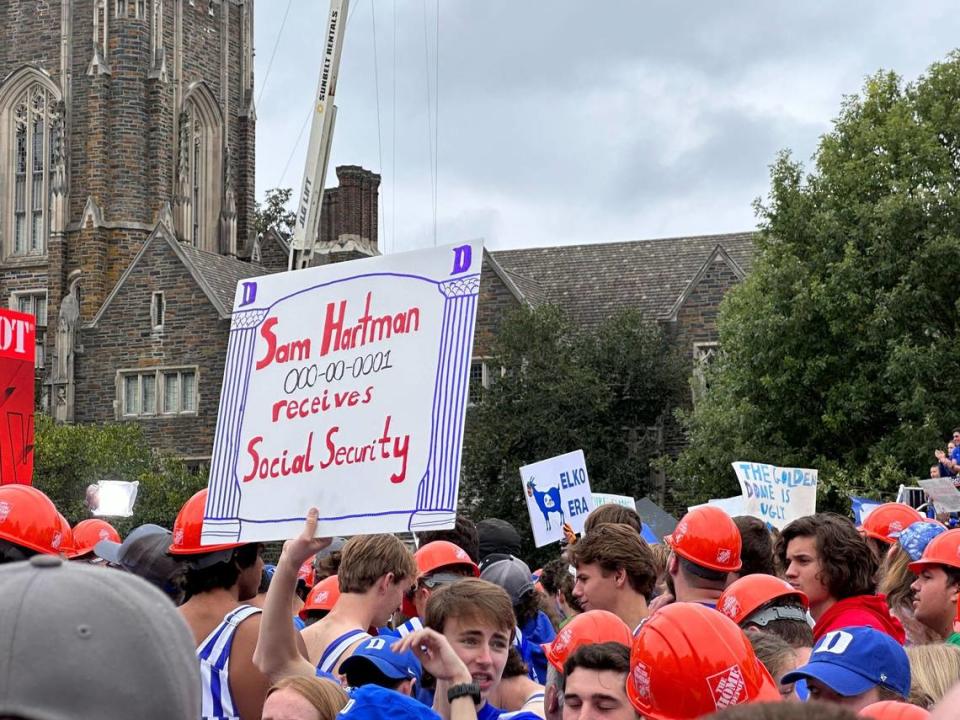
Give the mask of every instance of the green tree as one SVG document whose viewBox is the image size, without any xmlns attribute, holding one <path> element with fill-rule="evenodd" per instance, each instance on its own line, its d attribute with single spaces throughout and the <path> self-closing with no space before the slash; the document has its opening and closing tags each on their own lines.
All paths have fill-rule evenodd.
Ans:
<svg viewBox="0 0 960 720">
<path fill-rule="evenodd" d="M 761 225 L 752 273 L 724 301 L 718 321 L 723 355 L 711 373 L 708 397 L 685 419 L 691 445 L 668 470 L 679 482 L 679 495 L 687 501 L 739 492 L 729 463 L 742 459 L 821 469 L 821 506 L 847 510 L 850 490 L 888 492 L 911 477 L 925 477 L 934 453 L 958 419 L 953 381 L 960 375 L 960 360 L 954 349 L 960 329 L 960 57 L 955 53 L 909 85 L 892 73 L 879 73 L 867 80 L 861 95 L 845 98 L 832 130 L 821 139 L 810 174 L 785 152 L 775 160 L 768 199 L 756 203 Z"/>
<path fill-rule="evenodd" d="M 257 236 L 261 235 L 271 228 L 275 229 L 285 236 L 292 235 L 296 217 L 295 213 L 288 210 L 287 207 L 293 192 L 291 188 L 274 188 L 266 191 L 264 204 L 255 201 L 254 214 L 254 229 Z"/>
<path fill-rule="evenodd" d="M 520 466 L 583 448 L 593 489 L 600 491 L 638 496 L 645 494 L 651 459 L 657 450 L 644 431 L 675 405 L 683 384 L 683 368 L 655 325 L 644 321 L 638 313 L 630 312 L 613 317 L 594 331 L 576 331 L 558 309 L 549 307 L 521 309 L 505 318 L 497 336 L 495 355 L 504 372 L 468 411 L 462 486 L 463 504 L 476 517 L 500 517 L 513 523 L 532 547 L 532 536 L 519 477 Z"/>
<path fill-rule="evenodd" d="M 181 463 L 172 457 L 150 450 L 139 426 L 130 422 L 100 425 L 75 424 L 71 425 L 59 424 L 39 413 L 36 417 L 34 485 L 48 495 L 72 525 L 91 516 L 84 503 L 87 485 L 103 480 L 136 481 L 140 483 L 133 517 L 124 519 L 114 518 L 109 520 L 122 532 L 144 523 L 151 522 L 170 528 L 180 507 L 192 494 L 206 485 L 206 478 L 189 473 Z"/>
</svg>

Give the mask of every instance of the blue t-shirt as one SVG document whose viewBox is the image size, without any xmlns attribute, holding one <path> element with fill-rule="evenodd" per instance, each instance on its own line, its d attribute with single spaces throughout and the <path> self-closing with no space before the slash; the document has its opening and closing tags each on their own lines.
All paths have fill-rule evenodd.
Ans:
<svg viewBox="0 0 960 720">
<path fill-rule="evenodd" d="M 519 651 L 524 660 L 530 667 L 534 679 L 542 685 L 546 682 L 548 662 L 541 646 L 543 644 L 552 642 L 557 635 L 548 617 L 540 610 L 536 617 L 527 622 L 520 630 L 522 635 L 522 640 Z"/>
<path fill-rule="evenodd" d="M 527 711 L 520 711 L 508 712 L 496 707 L 489 703 L 487 703 L 477 710 L 477 716 L 478 720 L 542 720 L 539 716 L 534 713 Z"/>
</svg>

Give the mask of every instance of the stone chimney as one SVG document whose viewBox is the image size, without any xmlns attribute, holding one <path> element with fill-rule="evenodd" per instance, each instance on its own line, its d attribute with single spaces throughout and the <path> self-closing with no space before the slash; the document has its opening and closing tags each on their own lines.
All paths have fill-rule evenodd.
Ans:
<svg viewBox="0 0 960 720">
<path fill-rule="evenodd" d="M 339 187 L 325 189 L 318 233 L 318 243 L 314 251 L 317 263 L 336 262 L 378 255 L 378 196 L 381 176 L 358 166 L 349 165 L 336 167 Z"/>
</svg>

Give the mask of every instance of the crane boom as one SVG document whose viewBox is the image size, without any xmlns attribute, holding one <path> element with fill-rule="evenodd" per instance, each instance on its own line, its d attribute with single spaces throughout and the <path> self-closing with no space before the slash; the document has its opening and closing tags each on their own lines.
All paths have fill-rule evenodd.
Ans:
<svg viewBox="0 0 960 720">
<path fill-rule="evenodd" d="M 326 172 L 336 115 L 335 94 L 344 33 L 348 12 L 349 0 L 331 0 L 328 20 L 324 41 L 323 59 L 315 97 L 312 122 L 301 192 L 290 249 L 288 268 L 292 270 L 304 268 L 309 264 L 317 240 Z"/>
</svg>

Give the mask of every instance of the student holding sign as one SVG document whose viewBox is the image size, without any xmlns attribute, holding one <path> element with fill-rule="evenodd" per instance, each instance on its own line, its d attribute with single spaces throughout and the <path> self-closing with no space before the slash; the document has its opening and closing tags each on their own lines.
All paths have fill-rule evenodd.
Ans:
<svg viewBox="0 0 960 720">
<path fill-rule="evenodd" d="M 307 659 L 299 651 L 296 632 L 289 618 L 289 609 L 296 587 L 297 572 L 302 563 L 327 546 L 331 540 L 314 538 L 319 512 L 314 508 L 308 513 L 306 526 L 300 536 L 285 543 L 265 602 L 263 624 L 257 644 L 255 660 L 259 668 L 274 681 L 289 675 L 312 675 L 317 671 L 336 673 L 341 663 L 365 640 L 370 638 L 368 628 L 382 626 L 400 606 L 404 591 L 413 583 L 417 572 L 413 557 L 400 540 L 392 535 L 370 535 L 351 538 L 344 546 L 338 576 L 340 599 L 327 616 L 302 631 Z"/>
<path fill-rule="evenodd" d="M 868 626 L 886 633 L 903 644 L 906 632 L 899 620 L 892 616 L 883 596 L 874 594 L 874 578 L 878 567 L 875 555 L 850 520 L 832 513 L 819 513 L 795 520 L 785 527 L 777 546 L 777 555 L 790 585 L 806 594 L 810 603 L 810 612 L 815 622 L 814 639 L 818 640 L 831 630 L 854 626 Z"/>
</svg>

